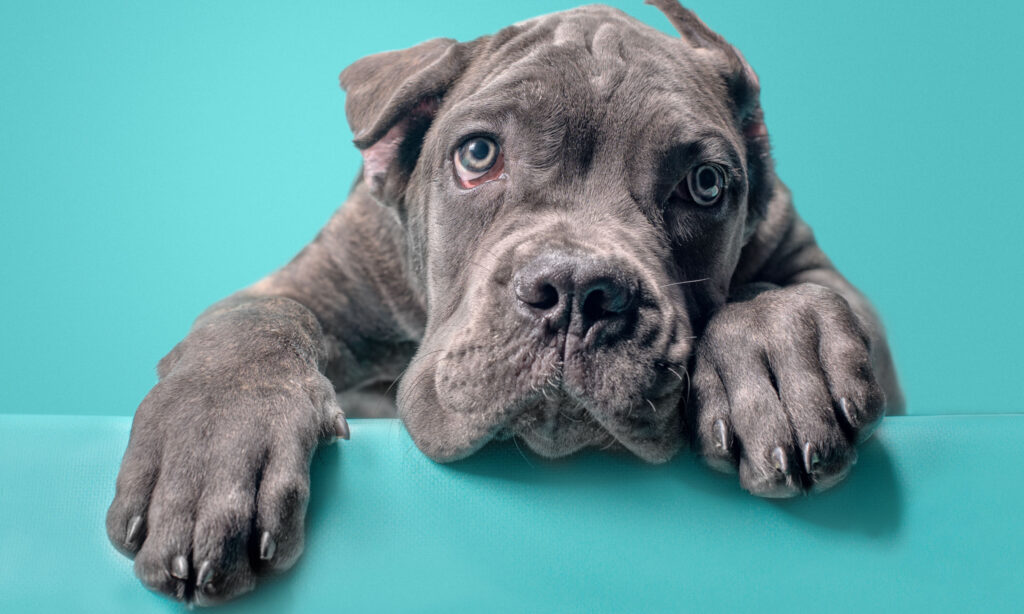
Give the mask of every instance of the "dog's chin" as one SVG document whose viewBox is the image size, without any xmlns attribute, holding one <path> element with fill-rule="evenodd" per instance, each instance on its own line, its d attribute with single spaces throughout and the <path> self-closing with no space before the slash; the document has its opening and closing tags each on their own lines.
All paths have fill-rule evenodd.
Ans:
<svg viewBox="0 0 1024 614">
<path fill-rule="evenodd" d="M 554 392 L 531 404 L 508 423 L 498 429 L 489 440 L 502 441 L 513 440 L 517 447 L 521 444 L 541 457 L 552 459 L 568 456 L 588 448 L 604 451 L 627 451 L 649 463 L 660 463 L 671 459 L 682 445 L 682 437 L 678 420 L 667 418 L 656 423 L 648 419 L 633 421 L 632 416 L 642 413 L 639 408 L 616 413 L 626 418 L 624 422 L 615 421 L 606 427 L 595 415 L 563 393 Z M 679 416 L 677 394 L 670 394 L 660 400 L 658 409 L 668 416 Z M 645 404 L 644 411 L 653 407 Z M 487 442 L 479 442 L 480 447 Z"/>
<path fill-rule="evenodd" d="M 554 400 L 546 400 L 523 412 L 507 426 L 501 429 L 495 437 L 496 441 L 514 438 L 517 443 L 522 442 L 533 452 L 545 458 L 557 458 L 567 456 L 589 447 L 613 447 L 617 443 L 614 437 L 597 422 L 584 410 L 556 396 Z"/>
<path fill-rule="evenodd" d="M 591 437 L 583 437 L 572 435 L 550 434 L 534 430 L 528 430 L 513 432 L 507 430 L 503 432 L 505 438 L 515 437 L 517 441 L 523 442 L 531 451 L 544 458 L 553 459 L 568 456 L 589 447 L 614 447 L 617 443 L 611 435 L 606 432 L 596 433 Z"/>
<path fill-rule="evenodd" d="M 538 425 L 514 425 L 503 428 L 492 438 L 496 441 L 504 441 L 512 439 L 517 445 L 522 444 L 531 451 L 542 457 L 552 459 L 568 456 L 589 448 L 602 451 L 626 451 L 649 463 L 662 463 L 672 458 L 681 446 L 681 435 L 669 429 L 661 433 L 652 433 L 642 436 L 637 433 L 626 432 L 618 437 L 595 421 L 588 419 L 579 421 L 585 426 L 575 426 L 571 428 L 554 430 Z"/>
</svg>

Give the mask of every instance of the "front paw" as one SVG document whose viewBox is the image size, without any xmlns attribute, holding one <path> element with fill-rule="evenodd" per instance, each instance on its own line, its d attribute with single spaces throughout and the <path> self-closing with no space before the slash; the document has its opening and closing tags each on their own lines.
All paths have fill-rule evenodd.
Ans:
<svg viewBox="0 0 1024 614">
<path fill-rule="evenodd" d="M 710 321 L 696 349 L 693 381 L 694 393 L 686 410 L 694 449 L 710 466 L 727 471 L 738 471 L 742 486 L 757 496 L 787 497 L 809 490 L 825 490 L 842 480 L 856 461 L 855 443 L 867 437 L 883 416 L 884 395 L 875 378 L 870 361 L 869 338 L 844 299 L 831 290 L 811 283 L 766 291 L 746 301 L 726 304 Z"/>
<path fill-rule="evenodd" d="M 107 513 L 107 535 L 117 548 L 134 559 L 135 573 L 147 587 L 177 599 L 204 605 L 222 601 L 252 589 L 259 574 L 289 568 L 302 552 L 311 455 L 318 442 L 348 431 L 330 383 L 311 367 L 288 368 L 269 360 L 264 369 L 255 361 L 245 365 L 177 367 L 153 389 L 138 408 L 117 482 L 117 494 Z"/>
</svg>

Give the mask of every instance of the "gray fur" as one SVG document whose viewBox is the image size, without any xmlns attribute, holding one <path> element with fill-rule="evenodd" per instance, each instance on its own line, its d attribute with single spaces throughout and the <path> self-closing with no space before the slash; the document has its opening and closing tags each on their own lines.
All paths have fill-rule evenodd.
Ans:
<svg viewBox="0 0 1024 614">
<path fill-rule="evenodd" d="M 664 462 L 687 443 L 713 467 L 738 472 L 741 485 L 759 496 L 786 496 L 829 487 L 845 476 L 856 457 L 855 443 L 902 401 L 881 325 L 865 299 L 832 266 L 792 207 L 789 190 L 774 176 L 755 75 L 740 54 L 674 1 L 656 0 L 683 38 L 668 37 L 614 9 L 592 6 L 533 19 L 468 43 L 442 39 L 362 59 L 342 72 L 347 114 L 366 165 L 348 200 L 311 244 L 273 275 L 209 308 L 159 366 L 159 382 L 139 406 L 107 519 L 108 534 L 148 587 L 205 605 L 250 590 L 260 574 L 290 567 L 302 550 L 310 458 L 317 444 L 348 433 L 336 397 L 370 399 L 398 380 L 397 397 L 375 407 L 396 410 L 422 451 L 440 462 L 463 458 L 494 438 L 517 437 L 542 456 L 557 457 L 588 447 L 622 447 L 651 462 Z M 493 135 L 503 147 L 506 176 L 467 191 L 453 180 L 452 151 L 474 133 Z M 725 167 L 730 182 L 722 204 L 706 208 L 668 198 L 674 187 L 702 160 Z M 559 288 L 557 304 L 538 308 L 528 296 L 548 280 Z M 599 288 L 602 308 L 587 315 L 587 288 Z"/>
</svg>

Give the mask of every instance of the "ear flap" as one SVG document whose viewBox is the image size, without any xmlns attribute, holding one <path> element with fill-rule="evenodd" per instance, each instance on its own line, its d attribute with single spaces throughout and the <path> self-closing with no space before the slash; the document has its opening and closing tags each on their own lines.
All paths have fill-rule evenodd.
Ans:
<svg viewBox="0 0 1024 614">
<path fill-rule="evenodd" d="M 760 85 L 758 77 L 739 51 L 711 29 L 691 11 L 681 6 L 677 0 L 646 0 L 647 4 L 655 6 L 667 17 L 684 40 L 696 49 L 706 52 L 720 67 L 733 102 L 735 115 L 741 133 L 746 141 L 748 169 L 750 177 L 748 234 L 752 232 L 756 223 L 763 215 L 772 194 L 774 183 L 770 146 L 759 100 Z"/>
<path fill-rule="evenodd" d="M 408 179 L 418 157 L 423 137 L 433 118 L 445 93 L 458 78 L 468 64 L 474 44 L 439 38 L 428 41 L 407 49 L 380 53 L 359 59 L 340 74 L 340 85 L 346 92 L 346 113 L 349 124 L 355 136 L 354 143 L 362 152 L 364 160 L 364 178 L 374 196 L 384 204 L 397 205 L 401 202 Z"/>
</svg>

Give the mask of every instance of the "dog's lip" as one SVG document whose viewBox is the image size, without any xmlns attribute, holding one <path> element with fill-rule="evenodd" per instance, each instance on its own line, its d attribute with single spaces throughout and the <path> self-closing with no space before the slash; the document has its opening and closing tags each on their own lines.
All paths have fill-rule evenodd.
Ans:
<svg viewBox="0 0 1024 614">
<path fill-rule="evenodd" d="M 558 437 L 558 434 L 542 428 L 527 428 L 514 431 L 510 438 L 518 437 L 534 452 L 548 458 L 556 458 L 570 455 L 582 450 L 599 444 L 604 445 L 616 441 L 612 435 L 599 426 L 596 422 L 592 422 L 591 432 L 587 436 L 574 438 L 569 440 Z"/>
</svg>

